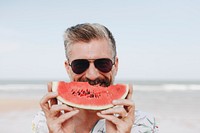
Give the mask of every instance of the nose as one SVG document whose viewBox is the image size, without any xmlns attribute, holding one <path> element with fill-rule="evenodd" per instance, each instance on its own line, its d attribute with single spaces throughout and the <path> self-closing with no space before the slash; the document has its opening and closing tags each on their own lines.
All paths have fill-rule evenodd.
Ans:
<svg viewBox="0 0 200 133">
<path fill-rule="evenodd" d="M 89 67 L 86 71 L 86 78 L 91 79 L 89 80 L 94 80 L 98 78 L 99 76 L 99 72 L 94 65 L 94 63 L 92 62 L 90 62 L 90 66 Z"/>
</svg>

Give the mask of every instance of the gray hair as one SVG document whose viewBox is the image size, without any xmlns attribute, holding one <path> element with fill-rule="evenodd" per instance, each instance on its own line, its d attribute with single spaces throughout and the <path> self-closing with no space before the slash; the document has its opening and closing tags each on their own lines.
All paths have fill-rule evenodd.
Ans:
<svg viewBox="0 0 200 133">
<path fill-rule="evenodd" d="M 102 25 L 95 23 L 94 24 L 88 23 L 82 23 L 84 24 L 79 24 L 71 27 L 66 30 L 64 36 L 64 42 L 66 57 L 68 60 L 68 49 L 70 45 L 79 42 L 89 42 L 94 39 L 104 39 L 108 40 L 114 54 L 114 58 L 115 57 L 117 53 L 116 51 L 116 47 L 115 40 L 112 34 L 109 30 L 109 29 Z"/>
</svg>

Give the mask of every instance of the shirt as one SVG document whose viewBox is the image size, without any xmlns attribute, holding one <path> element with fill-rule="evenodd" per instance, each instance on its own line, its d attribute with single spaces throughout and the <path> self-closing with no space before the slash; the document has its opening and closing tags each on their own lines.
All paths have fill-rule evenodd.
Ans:
<svg viewBox="0 0 200 133">
<path fill-rule="evenodd" d="M 135 121 L 132 127 L 131 133 L 157 133 L 159 132 L 157 124 L 155 120 L 155 118 L 148 114 L 144 112 L 137 110 L 135 112 Z M 49 132 L 48 129 L 46 122 L 46 118 L 44 113 L 43 111 L 39 111 L 35 116 L 32 122 L 32 133 L 47 133 Z M 105 123 L 105 119 L 102 119 L 98 121 L 90 132 L 91 133 L 106 133 Z"/>
</svg>

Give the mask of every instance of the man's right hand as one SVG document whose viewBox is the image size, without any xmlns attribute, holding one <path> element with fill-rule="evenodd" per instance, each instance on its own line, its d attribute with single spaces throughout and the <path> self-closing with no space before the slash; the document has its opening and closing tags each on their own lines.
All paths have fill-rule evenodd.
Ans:
<svg viewBox="0 0 200 133">
<path fill-rule="evenodd" d="M 74 131 L 74 123 L 72 117 L 78 113 L 80 111 L 76 109 L 74 109 L 66 105 L 62 104 L 59 105 L 58 106 L 56 96 L 57 98 L 58 94 L 54 92 L 52 92 L 52 85 L 50 82 L 48 85 L 48 93 L 41 99 L 40 104 L 41 107 L 45 114 L 47 122 L 48 130 L 49 128 L 49 133 L 73 133 Z M 63 112 L 65 113 L 62 113 Z"/>
</svg>

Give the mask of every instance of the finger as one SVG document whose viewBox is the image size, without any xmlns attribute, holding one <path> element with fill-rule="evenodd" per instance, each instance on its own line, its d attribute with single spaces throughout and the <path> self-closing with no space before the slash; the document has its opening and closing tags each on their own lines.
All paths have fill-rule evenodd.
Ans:
<svg viewBox="0 0 200 133">
<path fill-rule="evenodd" d="M 117 107 L 115 108 L 109 108 L 111 109 L 101 111 L 101 114 L 105 115 L 112 114 L 118 114 L 120 118 L 125 118 L 123 117 L 127 116 L 128 113 L 127 112 L 123 107 Z"/>
<path fill-rule="evenodd" d="M 130 120 L 130 118 L 126 117 L 122 119 L 120 119 L 114 116 L 110 115 L 104 115 L 98 112 L 97 115 L 101 118 L 106 119 L 106 120 L 111 122 L 109 123 L 113 123 L 117 129 L 119 129 L 123 130 L 124 133 L 125 131 L 125 130 L 129 132 L 130 132 L 132 126 L 134 122 L 133 120 Z M 113 133 L 113 128 L 112 131 Z"/>
<path fill-rule="evenodd" d="M 122 120 L 118 118 L 113 115 L 105 115 L 98 112 L 97 115 L 102 118 L 112 122 L 113 124 L 118 125 L 122 122 Z"/>
<path fill-rule="evenodd" d="M 129 121 L 130 122 L 134 123 L 135 117 L 135 105 L 131 106 L 125 107 L 125 110 L 129 111 L 128 112 L 127 116 L 125 116 L 125 120 Z"/>
<path fill-rule="evenodd" d="M 52 92 L 52 82 L 50 82 L 47 84 L 48 88 L 48 92 Z"/>
<path fill-rule="evenodd" d="M 133 106 L 134 104 L 132 100 L 124 99 L 117 99 L 119 100 L 114 100 L 113 99 L 112 104 L 117 105 L 129 106 Z"/>
<path fill-rule="evenodd" d="M 56 114 L 60 114 L 63 109 L 66 113 L 67 112 L 72 111 L 74 109 L 66 105 L 62 104 L 60 105 L 53 105 L 50 109 L 50 115 L 53 117 L 58 115 Z"/>
<path fill-rule="evenodd" d="M 60 124 L 61 124 L 72 117 L 78 113 L 79 113 L 79 110 L 73 110 L 75 111 L 71 111 L 62 115 L 57 119 L 55 120 Z"/>
<path fill-rule="evenodd" d="M 127 99 L 132 99 L 133 91 L 133 85 L 131 84 L 129 84 L 129 92 L 126 98 Z"/>
<path fill-rule="evenodd" d="M 47 86 L 48 88 L 48 92 L 52 92 L 52 82 L 49 82 Z M 50 100 L 50 104 L 53 105 L 58 103 L 56 98 Z"/>
<path fill-rule="evenodd" d="M 50 106 L 48 102 L 49 100 L 56 97 L 57 95 L 58 94 L 54 92 L 50 92 L 48 93 L 41 99 L 40 104 L 41 107 L 44 112 L 45 112 L 49 111 L 50 107 Z"/>
<path fill-rule="evenodd" d="M 133 113 L 135 109 L 135 105 L 133 101 L 132 100 L 124 99 L 121 99 L 117 100 L 113 100 L 113 104 L 119 106 L 119 105 L 123 105 L 124 109 L 129 113 L 129 112 L 132 113 Z"/>
</svg>

